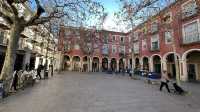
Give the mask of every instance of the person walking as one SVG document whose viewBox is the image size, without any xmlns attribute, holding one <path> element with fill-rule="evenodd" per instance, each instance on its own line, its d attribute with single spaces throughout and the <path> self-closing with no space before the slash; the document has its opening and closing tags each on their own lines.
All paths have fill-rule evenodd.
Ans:
<svg viewBox="0 0 200 112">
<path fill-rule="evenodd" d="M 168 84 L 169 80 L 170 80 L 166 70 L 164 70 L 162 74 L 161 79 L 161 80 L 160 90 L 161 92 L 164 85 L 169 93 L 170 93 L 170 88 L 169 90 Z"/>
<path fill-rule="evenodd" d="M 39 76 L 40 79 L 42 79 L 41 75 L 41 71 L 43 67 L 42 64 L 40 64 L 37 69 L 37 78 Z"/>
<path fill-rule="evenodd" d="M 13 80 L 12 84 L 11 89 L 14 88 L 14 91 L 17 91 L 18 79 L 18 70 L 16 70 L 13 75 Z"/>
</svg>

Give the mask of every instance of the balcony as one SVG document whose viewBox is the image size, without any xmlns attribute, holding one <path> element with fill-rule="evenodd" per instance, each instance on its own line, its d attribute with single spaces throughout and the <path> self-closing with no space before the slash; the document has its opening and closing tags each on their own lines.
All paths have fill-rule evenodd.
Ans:
<svg viewBox="0 0 200 112">
<path fill-rule="evenodd" d="M 200 41 L 200 34 L 198 33 L 196 33 L 196 34 L 185 37 L 183 37 L 182 45 L 188 45 L 198 43 L 199 45 Z"/>
<path fill-rule="evenodd" d="M 183 11 L 181 15 L 182 17 L 183 22 L 185 20 L 186 20 L 190 19 L 198 15 L 198 10 L 196 9 L 193 10 L 184 12 Z"/>
</svg>

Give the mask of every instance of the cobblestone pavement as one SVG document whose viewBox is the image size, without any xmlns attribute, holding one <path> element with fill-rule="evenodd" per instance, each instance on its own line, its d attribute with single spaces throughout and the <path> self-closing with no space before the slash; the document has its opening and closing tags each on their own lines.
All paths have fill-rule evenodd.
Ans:
<svg viewBox="0 0 200 112">
<path fill-rule="evenodd" d="M 100 73 L 81 73 L 65 72 L 55 76 L 46 80 L 38 82 L 34 87 L 31 87 L 17 93 L 7 98 L 0 102 L 0 112 L 200 112 L 200 101 L 199 94 L 195 92 L 190 95 L 186 96 L 181 96 L 173 94 L 170 94 L 165 91 L 160 92 L 157 85 L 150 85 L 141 80 L 134 80 L 130 79 L 126 76 L 117 76 L 108 74 Z M 195 86 L 198 88 L 200 86 Z"/>
</svg>

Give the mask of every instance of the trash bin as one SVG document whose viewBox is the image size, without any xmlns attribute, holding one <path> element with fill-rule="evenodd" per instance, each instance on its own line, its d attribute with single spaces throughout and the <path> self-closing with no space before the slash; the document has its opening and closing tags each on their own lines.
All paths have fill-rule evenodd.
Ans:
<svg viewBox="0 0 200 112">
<path fill-rule="evenodd" d="M 4 96 L 4 95 L 3 82 L 4 81 L 0 81 L 0 98 L 1 100 Z"/>
</svg>

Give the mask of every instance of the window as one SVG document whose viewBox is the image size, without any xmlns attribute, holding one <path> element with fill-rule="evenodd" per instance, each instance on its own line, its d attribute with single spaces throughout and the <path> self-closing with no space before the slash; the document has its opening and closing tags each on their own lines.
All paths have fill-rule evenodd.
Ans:
<svg viewBox="0 0 200 112">
<path fill-rule="evenodd" d="M 198 21 L 194 21 L 190 23 L 183 26 L 183 43 L 189 43 L 196 42 L 200 41 L 199 30 L 198 25 Z"/>
<path fill-rule="evenodd" d="M 181 17 L 185 18 L 183 17 L 188 17 L 193 15 L 197 13 L 197 6 L 195 0 L 191 0 L 187 2 L 185 2 L 182 6 L 182 10 L 183 16 Z"/>
<path fill-rule="evenodd" d="M 134 53 L 139 53 L 139 42 L 137 42 L 133 44 L 134 46 Z"/>
<path fill-rule="evenodd" d="M 151 50 L 159 50 L 159 35 L 157 34 L 155 35 L 153 35 L 151 39 Z"/>
<path fill-rule="evenodd" d="M 79 50 L 80 48 L 79 44 L 75 44 L 74 47 L 74 49 Z"/>
<path fill-rule="evenodd" d="M 116 36 L 113 35 L 112 37 L 112 41 L 116 41 Z"/>
<path fill-rule="evenodd" d="M 123 53 L 124 55 L 125 51 L 125 46 L 120 46 L 120 53 Z"/>
<path fill-rule="evenodd" d="M 102 50 L 103 55 L 104 54 L 108 54 L 109 52 L 108 53 L 109 49 L 108 44 L 104 44 Z"/>
<path fill-rule="evenodd" d="M 120 42 L 123 43 L 124 43 L 124 37 L 121 36 L 120 38 Z"/>
<path fill-rule="evenodd" d="M 165 43 L 168 44 L 172 43 L 172 31 L 166 31 L 164 34 L 165 39 Z"/>
<path fill-rule="evenodd" d="M 113 45 L 112 48 L 112 53 L 116 53 L 117 51 L 117 49 L 115 45 Z"/>
<path fill-rule="evenodd" d="M 157 20 L 155 23 L 154 21 L 151 25 L 151 32 L 153 33 L 158 31 L 158 25 Z"/>
<path fill-rule="evenodd" d="M 143 41 L 142 39 L 142 48 L 143 50 L 147 49 L 147 42 L 145 38 Z"/>
<path fill-rule="evenodd" d="M 103 41 L 104 43 L 108 43 L 108 34 L 104 34 L 103 37 Z"/>
</svg>

